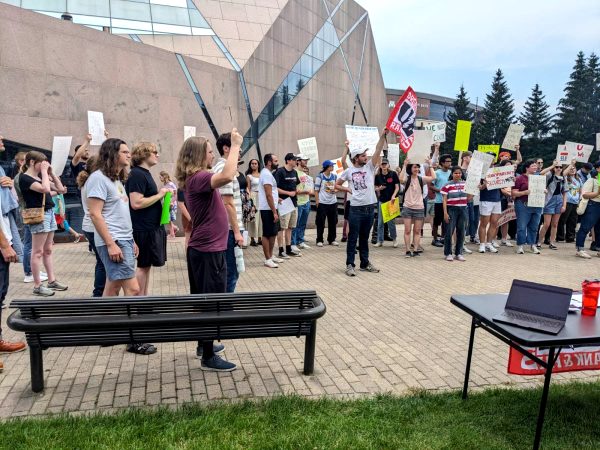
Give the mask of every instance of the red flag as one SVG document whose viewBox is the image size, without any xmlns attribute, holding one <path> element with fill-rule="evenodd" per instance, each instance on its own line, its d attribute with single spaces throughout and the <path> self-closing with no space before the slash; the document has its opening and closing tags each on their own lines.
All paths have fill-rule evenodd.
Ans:
<svg viewBox="0 0 600 450">
<path fill-rule="evenodd" d="M 400 147 L 406 154 L 410 149 L 414 140 L 414 128 L 417 111 L 417 97 L 413 89 L 409 86 L 405 92 L 400 98 L 390 116 L 386 126 L 389 130 L 395 133 L 399 136 L 400 143 Z"/>
</svg>

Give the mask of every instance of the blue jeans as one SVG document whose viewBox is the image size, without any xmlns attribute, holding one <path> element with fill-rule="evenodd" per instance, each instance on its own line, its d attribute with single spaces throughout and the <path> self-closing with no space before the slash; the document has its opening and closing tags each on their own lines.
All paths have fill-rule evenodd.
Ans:
<svg viewBox="0 0 600 450">
<path fill-rule="evenodd" d="M 20 211 L 18 207 L 8 212 L 8 216 L 12 238 L 12 246 L 16 253 L 18 258 L 18 262 L 24 262 L 24 251 L 18 226 L 19 222 L 18 215 L 20 215 Z"/>
<path fill-rule="evenodd" d="M 528 245 L 532 245 L 536 244 L 539 225 L 541 219 L 543 208 L 539 207 L 529 207 L 522 201 L 518 200 L 514 202 L 517 221 L 517 245 L 521 246 L 526 244 Z"/>
<path fill-rule="evenodd" d="M 358 240 L 360 250 L 360 268 L 366 268 L 369 264 L 369 251 L 368 247 L 369 235 L 374 219 L 374 211 L 375 205 L 369 205 L 367 206 L 350 206 L 349 221 L 349 231 L 347 245 L 347 255 L 346 264 L 355 267 L 355 261 L 356 245 Z"/>
<path fill-rule="evenodd" d="M 32 275 L 31 266 L 32 239 L 32 236 L 30 230 L 29 225 L 24 225 L 23 229 L 24 233 L 23 246 L 23 268 L 25 276 Z"/>
<path fill-rule="evenodd" d="M 479 223 L 479 205 L 475 205 L 472 201 L 467 204 L 468 212 L 468 234 L 472 240 L 477 236 L 478 227 Z"/>
<path fill-rule="evenodd" d="M 378 208 L 378 217 L 377 238 L 378 242 L 383 243 L 384 239 L 384 225 L 383 216 L 381 208 L 382 203 L 379 201 Z M 396 240 L 397 236 L 395 220 L 394 219 L 387 222 L 390 235 L 392 239 Z"/>
<path fill-rule="evenodd" d="M 304 243 L 305 239 L 305 231 L 310 211 L 310 202 L 305 203 L 307 204 L 302 205 L 298 205 L 297 209 L 298 213 L 296 228 L 292 229 L 291 245 L 296 245 Z"/>
<path fill-rule="evenodd" d="M 585 213 L 581 217 L 580 215 L 581 220 L 579 229 L 576 235 L 576 245 L 578 250 L 583 250 L 585 246 L 585 240 L 589 232 L 593 229 L 595 230 L 595 241 L 597 246 L 600 241 L 600 203 L 589 200 Z"/>
<path fill-rule="evenodd" d="M 457 256 L 463 253 L 465 233 L 465 226 L 467 222 L 468 213 L 467 212 L 467 207 L 462 206 L 448 206 L 448 213 L 450 220 L 447 226 L 444 241 L 444 256 L 452 255 L 452 236 L 456 230 L 456 240 L 455 255 Z"/>
<path fill-rule="evenodd" d="M 94 297 L 102 297 L 105 286 L 106 280 L 106 273 L 104 265 L 99 255 L 95 245 L 94 237 L 94 233 L 90 232 L 84 231 L 85 236 L 96 257 L 95 272 L 94 287 L 92 295 Z"/>
<path fill-rule="evenodd" d="M 228 240 L 227 247 L 225 255 L 227 270 L 226 287 L 226 292 L 231 293 L 235 291 L 236 286 L 239 276 L 237 268 L 235 253 L 235 247 L 236 245 L 233 231 L 229 230 Z"/>
</svg>

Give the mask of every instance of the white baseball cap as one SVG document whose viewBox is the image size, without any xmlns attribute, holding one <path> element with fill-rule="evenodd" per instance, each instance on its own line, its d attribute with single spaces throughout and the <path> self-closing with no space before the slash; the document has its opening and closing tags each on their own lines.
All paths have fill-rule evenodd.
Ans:
<svg viewBox="0 0 600 450">
<path fill-rule="evenodd" d="M 297 154 L 296 157 L 297 160 L 309 160 L 310 158 L 305 155 L 301 153 L 299 154 Z"/>
<path fill-rule="evenodd" d="M 350 151 L 350 155 L 351 159 L 366 152 L 369 149 L 359 149 L 355 148 Z"/>
</svg>

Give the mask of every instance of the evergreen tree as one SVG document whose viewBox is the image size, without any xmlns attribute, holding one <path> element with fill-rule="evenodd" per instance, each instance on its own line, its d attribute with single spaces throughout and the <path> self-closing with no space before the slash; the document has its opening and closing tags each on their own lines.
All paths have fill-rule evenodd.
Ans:
<svg viewBox="0 0 600 450">
<path fill-rule="evenodd" d="M 520 123 L 525 126 L 524 135 L 522 142 L 522 152 L 526 154 L 531 150 L 539 148 L 552 129 L 552 116 L 548 113 L 549 105 L 545 102 L 545 98 L 537 83 L 533 89 L 531 95 L 525 104 L 524 110 L 519 117 Z"/>
<path fill-rule="evenodd" d="M 559 100 L 558 111 L 555 122 L 556 133 L 555 134 L 556 140 L 561 143 L 567 140 L 571 141 L 584 143 L 590 141 L 592 130 L 587 130 L 585 126 L 589 126 L 589 118 L 591 111 L 590 104 L 592 95 L 590 79 L 590 68 L 586 66 L 585 55 L 580 51 L 577 55 L 575 65 L 566 86 L 564 90 L 565 96 Z"/>
<path fill-rule="evenodd" d="M 591 94 L 589 97 L 591 103 L 589 112 L 590 116 L 589 121 L 586 125 L 591 135 L 592 140 L 595 140 L 595 133 L 600 133 L 600 62 L 598 57 L 596 54 L 592 53 L 589 58 L 588 63 L 588 83 Z"/>
<path fill-rule="evenodd" d="M 501 69 L 498 69 L 493 80 L 491 93 L 486 95 L 482 120 L 477 129 L 476 138 L 478 143 L 483 144 L 500 144 L 505 136 L 509 126 L 514 121 L 514 102 L 511 97 L 509 90 Z"/>
<path fill-rule="evenodd" d="M 463 85 L 461 84 L 459 92 L 454 102 L 454 111 L 450 111 L 447 115 L 446 120 L 447 127 L 446 128 L 446 141 L 441 146 L 441 152 L 451 152 L 454 150 L 454 146 L 456 131 L 456 125 L 458 120 L 463 120 L 472 121 L 474 117 L 474 111 L 469 107 L 470 101 L 465 90 Z"/>
</svg>

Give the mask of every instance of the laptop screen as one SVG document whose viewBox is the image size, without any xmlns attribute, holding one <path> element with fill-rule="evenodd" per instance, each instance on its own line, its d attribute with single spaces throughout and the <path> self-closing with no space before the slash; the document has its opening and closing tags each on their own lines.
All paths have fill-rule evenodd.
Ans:
<svg viewBox="0 0 600 450">
<path fill-rule="evenodd" d="M 515 279 L 513 282 L 506 305 L 506 309 L 512 309 L 521 312 L 545 317 L 558 320 L 565 320 L 567 316 L 573 290 L 555 286 L 546 285 Z"/>
</svg>

